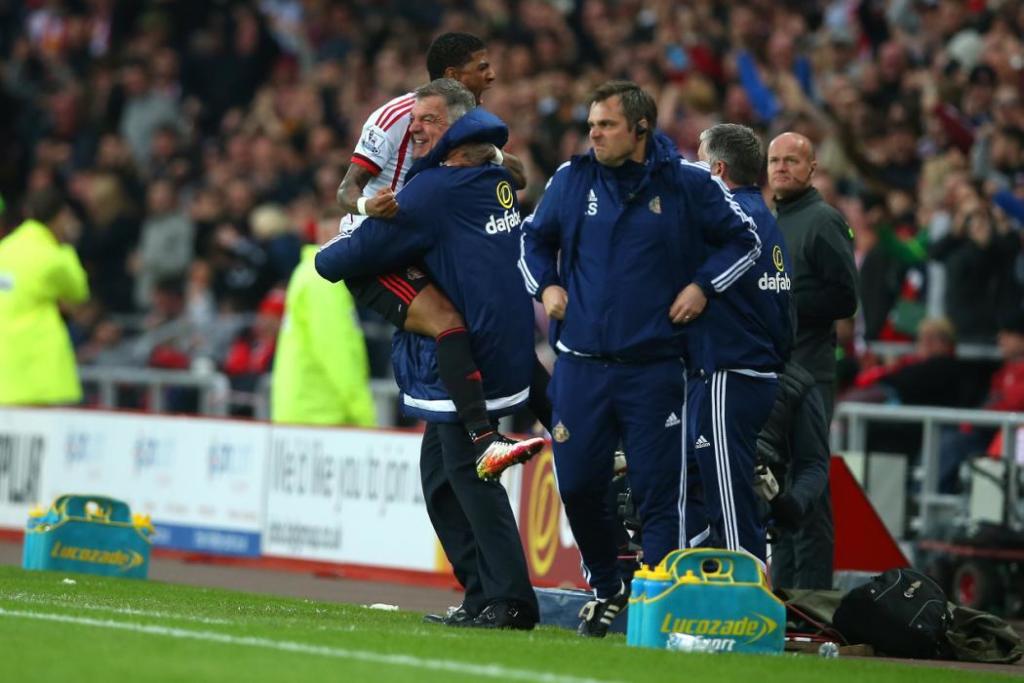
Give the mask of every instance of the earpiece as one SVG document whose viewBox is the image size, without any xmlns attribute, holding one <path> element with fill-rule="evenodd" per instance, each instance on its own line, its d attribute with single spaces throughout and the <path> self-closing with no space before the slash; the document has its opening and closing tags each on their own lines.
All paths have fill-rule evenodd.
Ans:
<svg viewBox="0 0 1024 683">
<path fill-rule="evenodd" d="M 636 137 L 638 138 L 642 136 L 648 132 L 648 130 L 646 126 L 640 123 L 637 123 L 636 128 Z"/>
</svg>

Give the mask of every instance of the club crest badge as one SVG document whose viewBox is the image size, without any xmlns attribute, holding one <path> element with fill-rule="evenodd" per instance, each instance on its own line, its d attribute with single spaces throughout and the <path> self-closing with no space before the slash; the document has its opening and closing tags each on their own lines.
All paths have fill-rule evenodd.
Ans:
<svg viewBox="0 0 1024 683">
<path fill-rule="evenodd" d="M 655 196 L 649 203 L 649 208 L 652 213 L 659 215 L 663 212 L 662 211 L 660 196 Z"/>
<path fill-rule="evenodd" d="M 569 431 L 560 420 L 554 427 L 552 433 L 554 440 L 559 443 L 565 443 L 570 437 Z"/>
</svg>

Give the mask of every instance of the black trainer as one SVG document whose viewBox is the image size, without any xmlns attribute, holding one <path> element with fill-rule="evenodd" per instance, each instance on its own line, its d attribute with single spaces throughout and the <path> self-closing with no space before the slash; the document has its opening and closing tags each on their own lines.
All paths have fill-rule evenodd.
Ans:
<svg viewBox="0 0 1024 683">
<path fill-rule="evenodd" d="M 476 628 L 526 630 L 532 630 L 536 624 L 537 619 L 520 606 L 511 602 L 496 602 L 484 608 L 478 616 L 465 626 Z"/>
<path fill-rule="evenodd" d="M 577 630 L 578 634 L 585 637 L 595 637 L 600 638 L 605 637 L 613 620 L 623 612 L 628 605 L 629 591 L 626 585 L 622 584 L 620 590 L 615 596 L 605 599 L 598 598 L 588 602 L 581 608 L 579 615 L 581 621 Z"/>
<path fill-rule="evenodd" d="M 449 607 L 446 615 L 434 614 L 429 614 L 424 615 L 423 621 L 427 623 L 433 623 L 456 627 L 467 626 L 477 615 L 473 614 L 467 610 L 461 605 L 457 607 Z"/>
</svg>

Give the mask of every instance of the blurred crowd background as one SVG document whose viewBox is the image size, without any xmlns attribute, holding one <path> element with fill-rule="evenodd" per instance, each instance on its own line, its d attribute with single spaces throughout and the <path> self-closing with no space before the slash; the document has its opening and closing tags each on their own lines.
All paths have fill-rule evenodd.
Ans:
<svg viewBox="0 0 1024 683">
<path fill-rule="evenodd" d="M 484 37 L 498 78 L 483 103 L 511 125 L 510 149 L 526 161 L 530 183 L 520 197 L 528 211 L 558 164 L 587 148 L 585 98 L 596 85 L 612 77 L 633 79 L 657 97 L 660 127 L 693 159 L 701 130 L 719 121 L 748 124 L 768 139 L 785 129 L 805 133 L 817 146 L 816 186 L 850 223 L 862 278 L 862 311 L 841 329 L 843 389 L 879 400 L 1024 409 L 1024 257 L 1020 246 L 1024 210 L 1023 2 L 1007 0 L 736 0 L 346 0 L 160 1 L 156 0 L 0 0 L 0 192 L 6 200 L 5 229 L 18 224 L 18 199 L 34 187 L 59 186 L 73 198 L 80 225 L 76 246 L 90 275 L 93 300 L 69 315 L 80 363 L 139 367 L 220 369 L 244 387 L 269 370 L 283 310 L 283 287 L 318 222 L 339 220 L 334 196 L 364 120 L 377 106 L 427 80 L 423 55 L 431 39 L 443 31 L 468 31 Z M 918 341 L 911 356 L 884 360 L 870 350 L 875 341 Z M 993 355 L 984 362 L 956 359 L 958 342 L 997 348 L 1004 365 Z M 376 373 L 386 373 L 385 352 L 371 350 Z"/>
</svg>

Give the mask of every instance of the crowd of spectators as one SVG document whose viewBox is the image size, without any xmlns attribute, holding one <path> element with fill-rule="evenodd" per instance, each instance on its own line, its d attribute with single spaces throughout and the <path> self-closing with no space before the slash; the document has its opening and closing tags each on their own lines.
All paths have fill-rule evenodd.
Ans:
<svg viewBox="0 0 1024 683">
<path fill-rule="evenodd" d="M 944 313 L 958 341 L 994 344 L 1002 320 L 1018 319 L 1024 292 L 1021 226 L 1024 221 L 1024 41 L 1024 2 L 1017 0 L 739 0 L 732 2 L 653 0 L 273 0 L 186 2 L 163 0 L 31 0 L 0 4 L 0 189 L 7 202 L 6 227 L 16 224 L 18 199 L 29 189 L 56 185 L 72 196 L 82 228 L 78 246 L 95 298 L 69 320 L 81 362 L 168 367 L 207 365 L 252 376 L 269 363 L 281 289 L 317 221 L 330 210 L 363 121 L 374 108 L 426 80 L 423 56 L 431 38 L 444 30 L 468 31 L 484 37 L 499 79 L 482 100 L 511 126 L 510 148 L 526 162 L 530 184 L 520 197 L 528 210 L 559 163 L 587 147 L 585 96 L 598 84 L 612 77 L 633 79 L 657 97 L 660 127 L 693 159 L 700 131 L 719 121 L 747 124 L 769 138 L 786 129 L 805 133 L 819 150 L 815 186 L 846 216 L 854 235 L 862 282 L 862 310 L 847 336 L 849 356 L 867 371 L 877 362 L 864 352 L 864 340 L 912 340 L 926 313 Z"/>
</svg>

